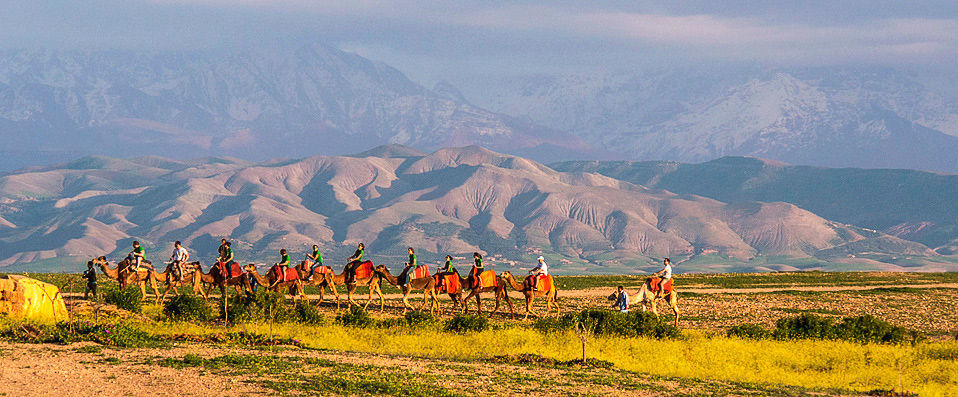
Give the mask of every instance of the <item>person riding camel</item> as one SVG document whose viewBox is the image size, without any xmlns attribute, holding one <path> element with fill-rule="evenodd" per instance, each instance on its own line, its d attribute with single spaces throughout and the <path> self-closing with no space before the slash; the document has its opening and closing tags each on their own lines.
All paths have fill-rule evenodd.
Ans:
<svg viewBox="0 0 958 397">
<path fill-rule="evenodd" d="M 355 273 L 356 267 L 360 264 L 363 259 L 364 255 L 364 248 L 365 248 L 363 243 L 359 243 L 355 252 L 351 257 L 347 259 L 347 264 L 344 270 L 346 274 L 346 278 L 345 280 L 346 284 L 353 284 L 355 281 Z"/>
<path fill-rule="evenodd" d="M 167 281 L 178 281 L 182 280 L 183 272 L 183 264 L 188 261 L 190 256 L 186 249 L 183 248 L 180 241 L 175 241 L 173 252 L 170 259 L 171 263 L 170 265 L 174 271 L 172 277 Z"/>
<path fill-rule="evenodd" d="M 289 268 L 291 262 L 290 257 L 285 249 L 280 249 L 281 258 L 281 262 L 274 264 L 279 267 L 280 273 L 279 275 L 270 287 L 271 288 L 275 285 L 280 282 L 285 281 L 286 272 Z"/>
<path fill-rule="evenodd" d="M 312 280 L 313 277 L 317 268 L 323 265 L 323 260 L 318 245 L 312 245 L 312 254 L 306 254 L 306 260 L 311 263 L 310 271 L 309 276 L 306 280 Z"/>
<path fill-rule="evenodd" d="M 652 275 L 660 277 L 659 290 L 662 290 L 665 286 L 665 285 L 672 277 L 673 270 L 672 269 L 670 258 L 664 258 L 663 262 L 665 267 L 661 270 Z M 657 293 L 659 291 L 653 291 Z"/>
<path fill-rule="evenodd" d="M 409 260 L 405 264 L 405 266 L 398 279 L 399 282 L 398 286 L 404 286 L 409 284 L 410 278 L 409 272 L 414 269 L 418 264 L 416 256 L 413 247 L 408 247 Z"/>
<path fill-rule="evenodd" d="M 224 242 L 225 250 L 223 251 L 223 255 L 220 260 L 226 264 L 228 268 L 234 263 L 234 254 L 231 248 L 231 243 L 227 241 Z"/>
<path fill-rule="evenodd" d="M 127 258 L 128 262 L 132 262 L 133 272 L 138 271 L 140 266 L 142 262 L 145 257 L 145 251 L 138 241 L 134 241 L 132 245 L 133 249 L 129 254 Z"/>
<path fill-rule="evenodd" d="M 532 287 L 533 290 L 537 290 L 540 279 L 545 276 L 548 276 L 548 267 L 543 256 L 539 256 L 537 259 L 537 266 L 529 270 L 530 275 L 529 276 Z"/>
<path fill-rule="evenodd" d="M 443 266 L 439 270 L 436 274 L 437 282 L 436 281 L 437 288 L 442 288 L 444 284 L 446 276 L 450 275 L 455 274 L 455 269 L 452 263 L 452 258 L 449 254 L 445 258 L 445 262 Z"/>
<path fill-rule="evenodd" d="M 217 262 L 226 262 L 227 254 L 228 244 L 227 240 L 225 238 L 221 239 L 221 244 L 218 248 L 218 253 Z"/>
<path fill-rule="evenodd" d="M 474 252 L 474 265 L 470 272 L 470 277 L 469 277 L 472 288 L 477 288 L 479 285 L 479 276 L 484 270 L 482 256 L 478 252 Z"/>
</svg>

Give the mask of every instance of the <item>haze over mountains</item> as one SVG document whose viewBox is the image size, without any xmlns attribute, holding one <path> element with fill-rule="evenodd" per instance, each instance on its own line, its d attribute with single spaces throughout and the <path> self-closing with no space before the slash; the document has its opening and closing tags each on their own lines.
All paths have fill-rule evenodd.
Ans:
<svg viewBox="0 0 958 397">
<path fill-rule="evenodd" d="M 430 90 L 410 80 L 399 69 L 327 46 L 312 45 L 155 52 L 119 51 L 0 51 L 0 135 L 6 143 L 0 150 L 0 171 L 41 163 L 54 163 L 89 154 L 123 157 L 158 155 L 181 159 L 208 156 L 233 156 L 252 160 L 351 153 L 380 144 L 398 143 L 427 150 L 474 144 L 546 162 L 576 159 L 667 160 L 699 162 L 729 155 L 748 155 L 800 164 L 837 167 L 902 168 L 958 172 L 958 95 L 933 91 L 913 75 L 892 70 L 842 69 L 685 68 L 668 71 L 516 78 L 498 82 L 465 78 L 467 96 L 445 81 Z"/>
<path fill-rule="evenodd" d="M 701 67 L 654 72 L 516 77 L 467 89 L 475 103 L 500 112 L 515 115 L 572 134 L 597 147 L 603 147 L 636 160 L 706 161 L 729 155 L 753 156 L 800 164 L 835 167 L 900 168 L 958 172 L 958 94 L 934 89 L 913 74 L 887 69 L 840 68 L 788 69 Z"/>
<path fill-rule="evenodd" d="M 0 159 L 0 169 L 11 170 L 43 160 L 58 162 L 88 153 L 123 157 L 156 155 L 186 158 L 205 156 L 234 156 L 258 159 L 349 153 L 385 143 L 400 143 L 432 150 L 447 146 L 479 144 L 516 153 L 536 154 L 541 147 L 576 159 L 593 150 L 569 135 L 476 107 L 443 91 L 431 91 L 411 81 L 395 68 L 319 44 L 306 46 L 159 52 L 114 51 L 0 51 L 0 135 L 5 142 Z"/>
<path fill-rule="evenodd" d="M 219 237 L 230 236 L 241 261 L 276 261 L 280 247 L 290 249 L 298 259 L 313 242 L 321 246 L 329 263 L 338 266 L 356 243 L 365 242 L 372 260 L 394 266 L 401 264 L 407 245 L 417 248 L 421 258 L 434 263 L 449 252 L 463 257 L 474 251 L 484 252 L 499 271 L 528 264 L 541 252 L 558 273 L 642 273 L 663 257 L 672 255 L 685 271 L 723 271 L 795 269 L 954 269 L 957 259 L 939 254 L 919 243 L 828 219 L 788 203 L 737 202 L 731 204 L 704 197 L 653 189 L 592 172 L 560 172 L 534 161 L 473 146 L 443 149 L 429 154 L 394 144 L 351 156 L 315 156 L 302 159 L 258 163 L 226 158 L 210 158 L 182 161 L 151 157 L 127 159 L 89 157 L 57 166 L 27 169 L 0 176 L 0 264 L 16 269 L 49 267 L 57 271 L 61 263 L 81 263 L 91 256 L 107 254 L 115 259 L 126 252 L 133 238 L 145 243 L 154 262 L 166 258 L 172 240 L 182 240 L 206 265 L 213 258 Z"/>
</svg>

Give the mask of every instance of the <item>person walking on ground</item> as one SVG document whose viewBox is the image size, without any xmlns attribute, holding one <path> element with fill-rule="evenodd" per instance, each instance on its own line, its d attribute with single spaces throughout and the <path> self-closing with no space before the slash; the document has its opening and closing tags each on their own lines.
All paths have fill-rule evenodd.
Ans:
<svg viewBox="0 0 958 397">
<path fill-rule="evenodd" d="M 613 304 L 613 308 L 618 310 L 619 312 L 624 313 L 629 312 L 629 297 L 623 286 L 617 286 L 617 295 L 615 303 Z"/>
<path fill-rule="evenodd" d="M 351 257 L 347 259 L 347 264 L 344 270 L 346 274 L 346 284 L 353 284 L 355 281 L 355 273 L 356 267 L 360 264 L 363 259 L 364 255 L 364 248 L 365 248 L 363 243 L 359 243 L 355 252 Z"/>
<path fill-rule="evenodd" d="M 92 294 L 93 298 L 96 299 L 97 295 L 97 281 L 96 270 L 93 265 L 93 261 L 88 261 L 87 265 L 87 269 L 83 273 L 83 278 L 87 280 L 86 290 L 84 294 L 84 299 L 88 299 L 88 295 Z"/>
<path fill-rule="evenodd" d="M 187 262 L 190 256 L 186 249 L 183 248 L 180 241 L 175 241 L 173 252 L 170 259 L 172 268 L 174 271 L 172 279 L 174 281 L 181 281 L 183 274 L 183 264 Z"/>
<path fill-rule="evenodd" d="M 323 261 L 318 245 L 312 245 L 312 254 L 306 254 L 306 260 L 311 262 L 310 272 L 307 280 L 312 280 L 313 277 L 317 268 L 323 265 Z"/>
</svg>

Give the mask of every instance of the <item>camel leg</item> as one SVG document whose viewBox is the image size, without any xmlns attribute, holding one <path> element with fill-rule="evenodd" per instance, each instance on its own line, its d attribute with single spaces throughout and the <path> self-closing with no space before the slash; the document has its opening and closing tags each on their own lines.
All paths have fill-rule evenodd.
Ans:
<svg viewBox="0 0 958 397">
<path fill-rule="evenodd" d="M 376 284 L 376 292 L 378 295 L 380 299 L 381 306 L 380 310 L 380 314 L 384 312 L 384 307 L 385 301 L 384 296 L 378 284 Z"/>
<path fill-rule="evenodd" d="M 481 304 L 481 297 L 479 293 L 476 293 L 475 296 L 477 304 L 477 315 L 482 315 Z"/>
<path fill-rule="evenodd" d="M 337 311 L 340 309 L 340 296 L 338 293 L 337 287 L 334 283 L 330 282 L 329 287 L 332 291 L 336 299 Z"/>
<path fill-rule="evenodd" d="M 675 292 L 673 289 L 673 291 L 670 295 L 670 305 L 674 313 L 674 324 L 677 328 L 678 326 L 679 311 L 677 308 L 677 297 Z"/>
<path fill-rule="evenodd" d="M 503 290 L 502 293 L 503 297 L 508 305 L 511 314 L 511 318 L 515 321 L 515 316 L 513 304 L 510 298 L 507 293 Z"/>
<path fill-rule="evenodd" d="M 658 315 L 656 301 L 656 300 L 654 297 L 651 301 L 651 310 L 657 317 Z"/>
<path fill-rule="evenodd" d="M 490 314 L 490 318 L 497 314 L 498 311 L 500 306 L 500 302 L 501 300 L 499 296 L 497 296 L 495 300 L 495 304 L 494 308 Z"/>
</svg>

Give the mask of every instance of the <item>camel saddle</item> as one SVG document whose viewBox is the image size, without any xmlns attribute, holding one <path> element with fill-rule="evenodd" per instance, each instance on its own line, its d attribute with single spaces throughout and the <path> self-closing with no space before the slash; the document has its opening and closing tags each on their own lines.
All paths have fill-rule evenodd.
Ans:
<svg viewBox="0 0 958 397">
<path fill-rule="evenodd" d="M 428 265 L 420 265 L 415 268 L 410 276 L 410 280 L 415 279 L 429 277 L 430 275 Z"/>
<path fill-rule="evenodd" d="M 319 266 L 314 269 L 314 274 L 323 275 L 333 275 L 333 271 L 331 267 L 327 266 Z"/>
<path fill-rule="evenodd" d="M 537 291 L 544 291 L 548 292 L 554 289 L 554 281 L 552 276 L 548 275 L 529 275 L 526 279 L 526 283 L 531 286 Z"/>
<path fill-rule="evenodd" d="M 433 276 L 436 280 L 436 292 L 440 293 L 455 294 L 460 293 L 462 288 L 458 274 L 450 274 L 444 275 L 438 274 Z"/>
<path fill-rule="evenodd" d="M 365 261 L 356 266 L 355 273 L 355 279 L 361 279 L 368 278 L 372 276 L 374 270 L 374 266 L 372 261 Z"/>
<path fill-rule="evenodd" d="M 497 282 L 496 274 L 494 270 L 486 270 L 480 273 L 478 278 L 479 282 L 479 288 L 492 287 L 496 286 Z"/>
<path fill-rule="evenodd" d="M 226 262 L 217 262 L 214 266 L 218 271 L 220 275 L 226 275 L 227 278 L 233 278 L 238 277 L 244 274 L 244 272 L 238 263 L 233 262 L 231 267 L 230 265 L 228 270 Z"/>
<path fill-rule="evenodd" d="M 650 291 L 657 294 L 661 291 L 665 295 L 670 294 L 673 290 L 673 279 L 670 278 L 663 286 L 661 282 L 662 279 L 658 277 L 651 277 L 646 280 L 649 284 Z"/>
<path fill-rule="evenodd" d="M 273 265 L 269 271 L 274 275 L 273 279 L 282 282 L 294 281 L 299 279 L 299 273 L 295 269 L 287 268 L 277 265 Z"/>
</svg>

